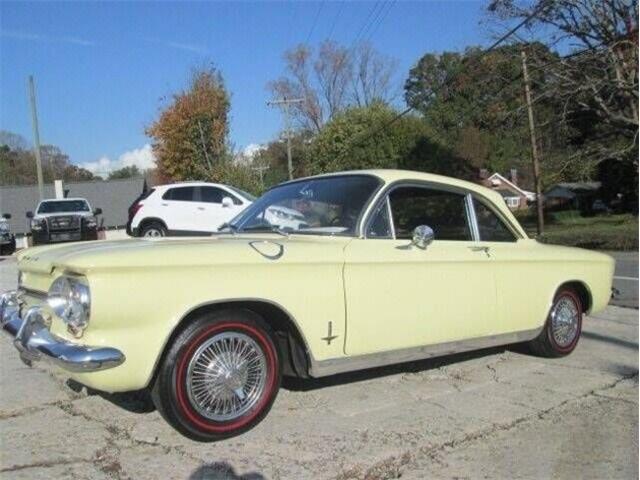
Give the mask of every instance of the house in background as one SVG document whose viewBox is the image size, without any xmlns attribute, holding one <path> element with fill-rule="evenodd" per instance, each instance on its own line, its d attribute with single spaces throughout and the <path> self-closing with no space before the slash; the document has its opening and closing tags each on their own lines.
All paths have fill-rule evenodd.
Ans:
<svg viewBox="0 0 640 480">
<path fill-rule="evenodd" d="M 555 210 L 573 209 L 583 211 L 590 211 L 595 200 L 599 198 L 601 182 L 573 182 L 571 183 L 559 183 L 551 187 L 544 193 L 545 203 L 548 208 Z"/>
<path fill-rule="evenodd" d="M 511 169 L 509 173 L 508 178 L 496 172 L 490 175 L 486 169 L 481 169 L 479 175 L 478 183 L 495 191 L 502 195 L 508 207 L 512 210 L 526 209 L 529 203 L 534 202 L 536 197 L 534 192 L 529 191 L 522 188 L 518 185 L 518 175 L 516 169 Z"/>
</svg>

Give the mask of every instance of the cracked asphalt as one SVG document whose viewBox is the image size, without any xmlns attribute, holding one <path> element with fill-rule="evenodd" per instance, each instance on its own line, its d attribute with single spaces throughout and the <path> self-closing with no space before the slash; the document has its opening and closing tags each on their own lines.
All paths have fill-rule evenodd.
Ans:
<svg viewBox="0 0 640 480">
<path fill-rule="evenodd" d="M 585 319 L 583 336 L 574 354 L 562 359 L 543 359 L 530 355 L 520 348 L 499 348 L 316 380 L 287 380 L 267 418 L 254 430 L 224 442 L 204 444 L 186 440 L 164 423 L 143 392 L 111 395 L 90 391 L 67 380 L 63 373 L 40 364 L 31 369 L 22 364 L 6 337 L 0 338 L 0 478 L 8 479 L 327 479 L 524 478 L 638 478 L 638 310 L 610 306 L 605 312 Z M 0 260 L 0 290 L 14 286 L 15 266 Z"/>
</svg>

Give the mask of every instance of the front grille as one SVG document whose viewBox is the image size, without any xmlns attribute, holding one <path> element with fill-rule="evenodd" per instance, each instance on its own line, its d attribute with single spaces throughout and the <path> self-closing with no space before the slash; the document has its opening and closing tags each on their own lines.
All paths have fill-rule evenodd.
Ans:
<svg viewBox="0 0 640 480">
<path fill-rule="evenodd" d="M 50 231 L 66 231 L 79 230 L 81 222 L 81 216 L 56 216 L 48 218 L 48 226 Z"/>
</svg>

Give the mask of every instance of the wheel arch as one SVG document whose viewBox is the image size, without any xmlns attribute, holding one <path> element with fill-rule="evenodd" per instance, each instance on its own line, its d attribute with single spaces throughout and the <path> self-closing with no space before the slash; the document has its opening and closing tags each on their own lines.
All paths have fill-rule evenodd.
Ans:
<svg viewBox="0 0 640 480">
<path fill-rule="evenodd" d="M 155 381 L 159 368 L 164 360 L 169 349 L 178 334 L 194 319 L 202 314 L 231 308 L 247 310 L 259 315 L 274 331 L 276 338 L 273 339 L 279 352 L 282 356 L 284 374 L 308 379 L 313 358 L 307 342 L 301 331 L 297 322 L 291 314 L 282 306 L 274 302 L 263 299 L 245 298 L 247 299 L 231 299 L 214 301 L 199 305 L 187 311 L 175 325 L 165 341 L 154 365 L 148 386 L 152 386 Z"/>
<path fill-rule="evenodd" d="M 138 224 L 137 228 L 141 230 L 142 229 L 147 225 L 151 223 L 160 223 L 164 228 L 168 230 L 168 228 L 166 222 L 160 218 L 156 217 L 144 217 Z"/>
<path fill-rule="evenodd" d="M 569 280 L 558 285 L 554 292 L 554 296 L 562 289 L 570 289 L 574 291 L 579 297 L 582 304 L 583 313 L 587 314 L 590 312 L 593 305 L 593 299 L 591 291 L 588 285 L 584 281 L 578 280 Z M 553 304 L 553 297 L 552 302 Z"/>
</svg>

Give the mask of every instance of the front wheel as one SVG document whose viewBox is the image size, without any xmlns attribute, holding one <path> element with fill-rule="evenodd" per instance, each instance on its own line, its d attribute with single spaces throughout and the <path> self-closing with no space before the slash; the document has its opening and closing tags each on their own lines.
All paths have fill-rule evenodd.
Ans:
<svg viewBox="0 0 640 480">
<path fill-rule="evenodd" d="M 191 323 L 178 335 L 165 356 L 152 391 L 152 397 L 158 410 L 174 428 L 189 438 L 200 441 L 214 441 L 237 435 L 257 425 L 267 414 L 277 396 L 281 379 L 280 361 L 271 329 L 260 317 L 246 310 L 226 310 L 202 315 Z"/>
<path fill-rule="evenodd" d="M 531 350 L 536 354 L 547 357 L 558 357 L 567 355 L 575 349 L 581 333 L 583 312 L 582 303 L 576 292 L 570 289 L 561 289 L 556 295 L 543 330 L 538 337 L 529 343 Z"/>
</svg>

